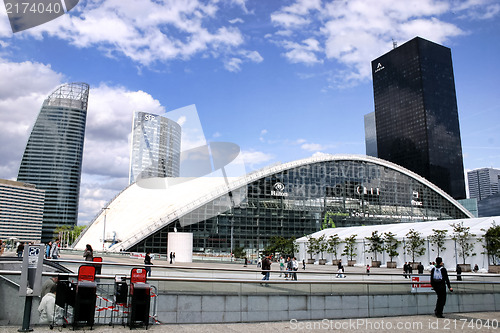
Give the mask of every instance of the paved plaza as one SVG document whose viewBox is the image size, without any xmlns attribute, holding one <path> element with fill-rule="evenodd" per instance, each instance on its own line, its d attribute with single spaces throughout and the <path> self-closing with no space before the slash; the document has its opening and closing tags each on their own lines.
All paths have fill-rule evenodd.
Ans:
<svg viewBox="0 0 500 333">
<path fill-rule="evenodd" d="M 149 332 L 166 332 L 185 333 L 193 332 L 210 333 L 237 332 L 245 333 L 254 332 L 258 333 L 265 332 L 281 333 L 288 332 L 325 332 L 329 331 L 362 333 L 375 332 L 418 332 L 422 333 L 449 332 L 500 332 L 500 312 L 479 312 L 475 313 L 450 314 L 442 320 L 429 315 L 374 318 L 364 318 L 333 320 L 325 319 L 321 320 L 276 322 L 256 323 L 210 324 L 191 324 L 155 325 L 148 327 Z M 96 333 L 119 332 L 131 331 L 128 327 L 118 326 L 113 327 L 105 326 L 96 326 L 91 331 Z M 45 326 L 34 326 L 34 332 L 52 332 L 56 331 L 71 332 L 72 328 L 61 328 L 57 327 L 52 330 Z M 0 327 L 0 333 L 16 333 L 19 327 Z M 142 327 L 134 330 L 147 332 Z M 79 331 L 87 331 L 89 328 L 80 328 Z"/>
<path fill-rule="evenodd" d="M 371 318 L 333 319 L 325 318 L 321 320 L 297 320 L 255 323 L 193 324 L 163 324 L 150 326 L 148 331 L 157 332 L 307 332 L 335 331 L 344 332 L 434 332 L 438 331 L 485 332 L 499 332 L 500 312 L 449 313 L 444 319 L 438 319 L 430 315 L 423 315 Z M 188 263 L 177 263 L 171 266 L 167 260 L 158 259 L 153 261 L 153 277 L 165 277 L 258 280 L 262 278 L 256 265 L 249 265 L 245 267 L 239 263 L 208 261 Z M 408 281 L 402 276 L 402 269 L 372 268 L 370 276 L 365 275 L 364 267 L 346 267 L 347 278 L 341 281 L 371 280 L 376 281 Z M 105 263 L 114 263 L 118 265 L 104 265 L 102 274 L 107 275 L 128 274 L 133 266 L 142 266 L 143 259 L 126 256 L 104 255 L 103 259 Z M 336 266 L 328 265 L 323 266 L 315 265 L 306 265 L 306 274 L 300 274 L 303 270 L 299 270 L 299 280 L 339 280 L 336 276 Z M 116 332 L 129 331 L 128 327 L 118 326 L 98 325 L 93 328 L 92 332 Z M 34 332 L 72 331 L 71 327 L 63 328 L 57 327 L 52 330 L 48 326 L 33 325 Z M 80 253 L 73 252 L 63 252 L 60 260 L 72 260 L 79 261 L 83 259 Z M 284 277 L 279 277 L 279 263 L 273 263 L 272 268 L 271 280 L 284 281 Z M 15 333 L 21 327 L 7 326 L 0 326 L 0 333 Z M 75 273 L 81 262 L 63 264 Z M 480 279 L 480 276 L 472 273 L 463 276 L 469 279 Z M 77 329 L 85 331 L 90 329 L 86 327 Z M 138 331 L 145 331 L 145 328 L 137 328 Z M 491 278 L 499 278 L 491 274 Z M 272 317 L 272 309 L 268 316 Z M 207 269 L 200 270 L 194 268 Z"/>
</svg>

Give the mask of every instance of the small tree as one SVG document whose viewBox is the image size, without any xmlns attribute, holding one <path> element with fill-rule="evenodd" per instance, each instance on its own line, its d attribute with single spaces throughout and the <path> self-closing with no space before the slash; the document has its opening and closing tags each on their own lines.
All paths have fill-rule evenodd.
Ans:
<svg viewBox="0 0 500 333">
<path fill-rule="evenodd" d="M 311 254 L 310 255 L 310 259 L 313 259 L 313 255 L 317 255 L 315 254 L 319 253 L 318 246 L 318 242 L 316 238 L 309 236 L 311 237 L 308 237 L 307 249 L 307 253 Z"/>
<path fill-rule="evenodd" d="M 246 253 L 243 246 L 240 247 L 236 246 L 233 250 L 233 254 L 235 258 L 244 258 L 246 257 Z"/>
<path fill-rule="evenodd" d="M 384 248 L 383 246 L 384 251 L 388 254 L 390 258 L 390 262 L 392 262 L 394 257 L 398 256 L 399 254 L 397 250 L 398 247 L 400 243 L 395 237 L 395 236 L 392 232 L 388 232 L 383 234 Z"/>
<path fill-rule="evenodd" d="M 342 255 L 345 255 L 351 259 L 348 260 L 352 260 L 354 259 L 352 258 L 357 256 L 356 249 L 357 251 L 356 243 L 356 239 L 355 239 L 357 235 L 355 234 L 354 234 L 349 237 L 345 238 L 344 243 L 345 243 L 345 247 L 343 252 Z"/>
<path fill-rule="evenodd" d="M 470 227 L 465 227 L 462 222 L 456 223 L 451 224 L 453 230 L 453 234 L 452 238 L 456 243 L 458 247 L 458 254 L 463 260 L 463 264 L 465 264 L 466 258 L 477 255 L 473 252 L 474 248 L 474 243 L 476 242 L 472 239 L 477 235 L 470 233 Z"/>
<path fill-rule="evenodd" d="M 378 234 L 378 231 L 373 231 L 371 237 L 365 237 L 365 239 L 369 241 L 369 251 L 373 252 L 375 260 L 375 261 L 379 261 L 377 259 L 377 253 L 383 251 L 383 241 L 381 235 Z"/>
<path fill-rule="evenodd" d="M 318 238 L 318 249 L 321 254 L 321 259 L 324 260 L 324 252 L 328 250 L 328 243 L 325 235 L 323 235 Z"/>
<path fill-rule="evenodd" d="M 267 253 L 272 253 L 275 257 L 276 253 L 283 254 L 289 254 L 293 255 L 297 250 L 297 245 L 295 242 L 295 236 L 288 239 L 280 236 L 272 236 L 269 240 L 267 247 L 263 251 Z"/>
<path fill-rule="evenodd" d="M 408 233 L 406 235 L 406 239 L 405 248 L 408 253 L 412 258 L 412 262 L 415 262 L 415 257 L 417 256 L 421 256 L 425 253 L 425 249 L 424 245 L 425 243 L 425 239 L 423 238 L 421 233 L 413 229 L 410 229 Z"/>
<path fill-rule="evenodd" d="M 341 242 L 340 237 L 336 234 L 330 236 L 327 241 L 328 247 L 328 252 L 332 253 L 334 256 L 335 260 L 338 260 L 338 248 Z"/>
<path fill-rule="evenodd" d="M 428 237 L 429 242 L 435 246 L 436 246 L 437 250 L 437 255 L 439 258 L 441 250 L 445 250 L 444 244 L 446 239 L 447 230 L 432 229 L 434 233 Z"/>
<path fill-rule="evenodd" d="M 485 241 L 485 245 L 482 245 L 485 249 L 488 256 L 488 261 L 492 260 L 493 264 L 496 265 L 497 261 L 500 257 L 500 227 L 493 223 L 491 227 L 486 230 L 482 229 L 485 231 L 484 237 Z"/>
</svg>

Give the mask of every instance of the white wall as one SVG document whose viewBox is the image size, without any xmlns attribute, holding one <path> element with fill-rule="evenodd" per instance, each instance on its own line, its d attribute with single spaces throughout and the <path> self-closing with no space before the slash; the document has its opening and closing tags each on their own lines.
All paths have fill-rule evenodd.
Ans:
<svg viewBox="0 0 500 333">
<path fill-rule="evenodd" d="M 167 253 L 168 259 L 171 252 L 175 252 L 175 262 L 192 262 L 193 237 L 193 233 L 175 232 L 169 232 L 168 235 L 168 251 Z"/>
</svg>

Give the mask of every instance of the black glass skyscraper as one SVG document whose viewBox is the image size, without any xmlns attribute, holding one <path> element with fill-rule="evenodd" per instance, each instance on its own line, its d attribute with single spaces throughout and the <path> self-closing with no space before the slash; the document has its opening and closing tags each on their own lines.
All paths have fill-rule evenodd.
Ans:
<svg viewBox="0 0 500 333">
<path fill-rule="evenodd" d="M 417 37 L 372 61 L 372 65 L 378 157 L 400 165 L 417 173 L 435 184 L 456 199 L 465 199 L 465 185 L 457 103 L 451 54 L 451 49 Z"/>
<path fill-rule="evenodd" d="M 46 242 L 53 238 L 54 229 L 58 226 L 67 225 L 73 227 L 77 222 L 81 170 L 89 88 L 87 83 L 70 83 L 58 87 L 44 102 L 28 141 L 19 170 L 18 181 L 35 184 L 37 188 L 45 190 L 45 199 L 42 228 L 42 241 Z"/>
</svg>

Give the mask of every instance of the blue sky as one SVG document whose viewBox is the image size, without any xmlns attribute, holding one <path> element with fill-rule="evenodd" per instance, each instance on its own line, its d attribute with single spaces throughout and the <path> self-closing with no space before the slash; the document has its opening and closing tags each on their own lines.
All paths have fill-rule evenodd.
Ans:
<svg viewBox="0 0 500 333">
<path fill-rule="evenodd" d="M 192 104 L 196 105 L 207 140 L 234 142 L 241 147 L 246 166 L 251 170 L 277 162 L 286 162 L 320 153 L 365 153 L 363 116 L 374 109 L 370 61 L 391 50 L 393 39 L 401 44 L 417 35 L 452 48 L 465 168 L 500 167 L 500 121 L 500 70 L 498 62 L 500 51 L 500 3 L 496 0 L 351 0 L 347 1 L 295 0 L 284 1 L 244 0 L 82 0 L 68 14 L 35 28 L 12 34 L 4 6 L 0 6 L 0 154 L 0 178 L 15 179 L 26 142 L 44 98 L 61 83 L 85 81 L 91 85 L 82 177 L 79 224 L 88 223 L 104 204 L 127 185 L 129 160 L 129 138 L 133 111 L 162 113 Z"/>
</svg>

